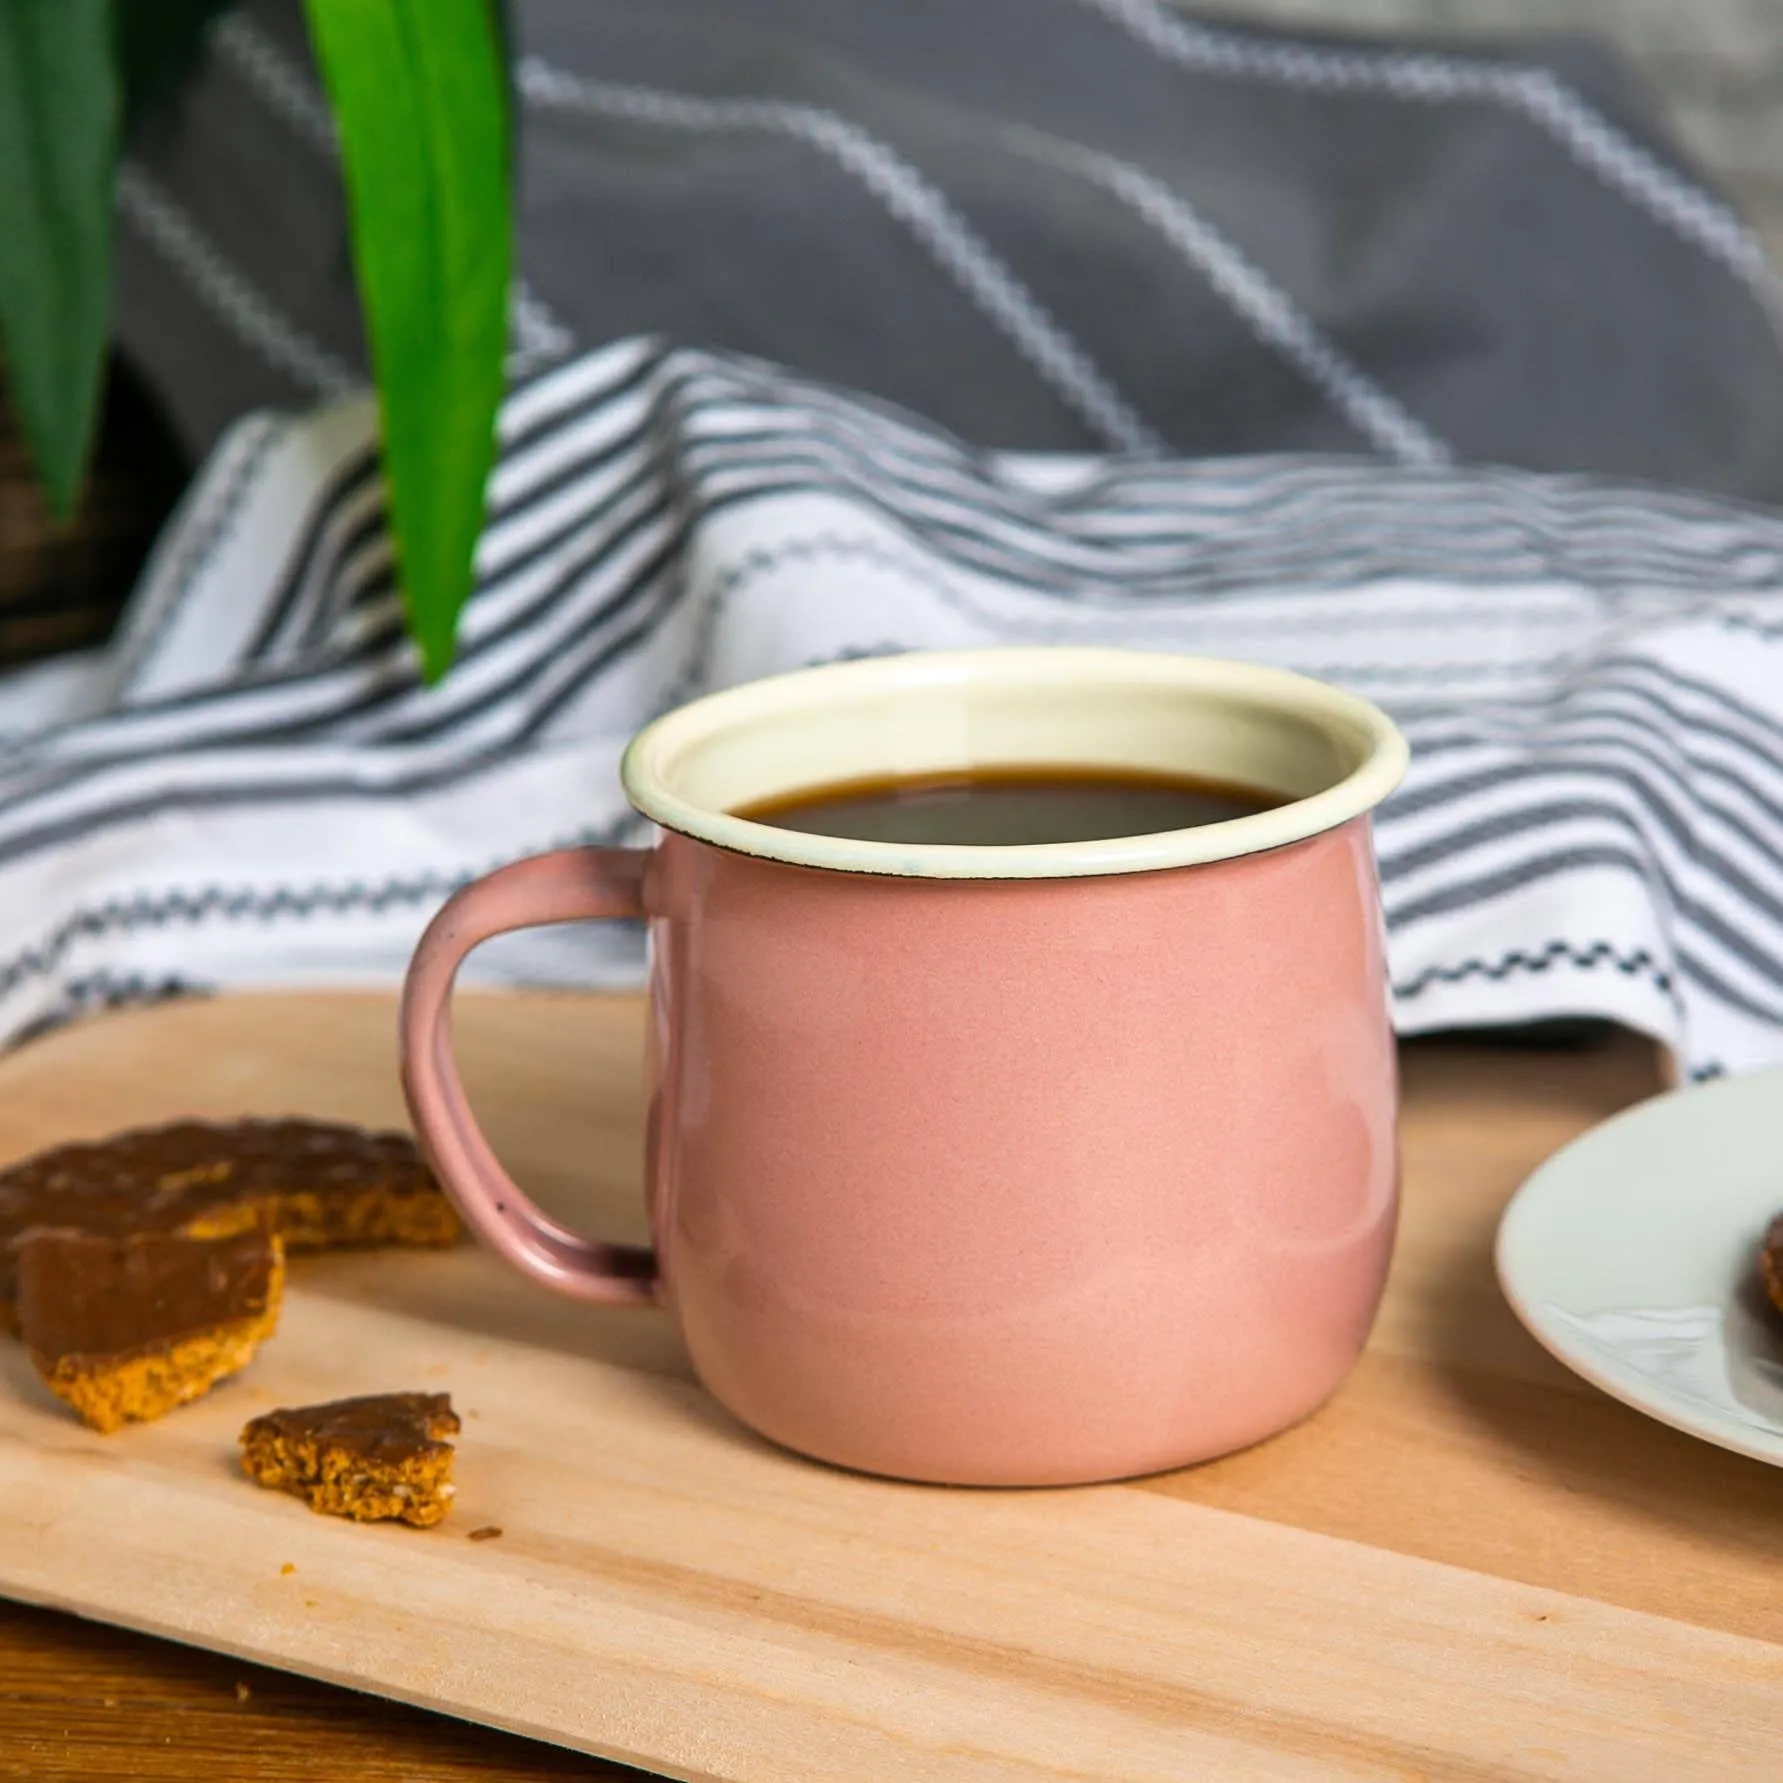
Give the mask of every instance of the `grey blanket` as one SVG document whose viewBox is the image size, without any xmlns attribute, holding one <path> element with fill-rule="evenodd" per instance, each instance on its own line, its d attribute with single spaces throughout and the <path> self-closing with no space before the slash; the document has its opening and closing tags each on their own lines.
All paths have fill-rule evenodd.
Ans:
<svg viewBox="0 0 1783 1783">
<path fill-rule="evenodd" d="M 1592 470 L 1761 500 L 1783 499 L 1783 375 L 1775 282 L 1754 240 L 1668 144 L 1645 98 L 1606 49 L 1578 41 L 1523 46 L 1513 55 L 1348 44 L 1240 30 L 1134 0 L 516 0 L 523 129 L 523 271 L 514 335 L 521 370 L 628 333 L 742 350 L 907 406 L 985 446 L 1218 454 L 1297 449 Z M 119 326 L 195 448 L 248 407 L 297 404 L 358 383 L 363 362 L 329 121 L 311 77 L 296 0 L 261 0 L 222 25 L 201 75 L 139 141 L 124 187 Z"/>
</svg>

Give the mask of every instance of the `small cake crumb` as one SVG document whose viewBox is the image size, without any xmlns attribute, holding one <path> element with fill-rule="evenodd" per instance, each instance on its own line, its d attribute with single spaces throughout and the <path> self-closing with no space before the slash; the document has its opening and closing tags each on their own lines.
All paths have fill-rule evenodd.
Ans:
<svg viewBox="0 0 1783 1783">
<path fill-rule="evenodd" d="M 252 1693 L 250 1686 L 244 1681 L 236 1680 L 234 1687 L 235 1696 L 238 1703 L 245 1703 L 249 1701 Z"/>
<path fill-rule="evenodd" d="M 243 1469 L 260 1485 L 302 1497 L 313 1511 L 362 1521 L 399 1520 L 418 1527 L 432 1526 L 445 1516 L 455 1489 L 450 1479 L 454 1450 L 448 1439 L 461 1429 L 448 1395 L 407 1392 L 358 1397 L 298 1408 L 282 1408 L 252 1419 L 241 1433 Z"/>
<path fill-rule="evenodd" d="M 500 1538 L 504 1532 L 500 1526 L 492 1525 L 485 1525 L 472 1530 L 468 1534 L 468 1540 L 475 1542 L 480 1542 Z"/>
<path fill-rule="evenodd" d="M 296 1570 L 295 1564 L 290 1562 L 282 1563 L 280 1570 L 281 1576 L 288 1576 L 294 1574 Z"/>
</svg>

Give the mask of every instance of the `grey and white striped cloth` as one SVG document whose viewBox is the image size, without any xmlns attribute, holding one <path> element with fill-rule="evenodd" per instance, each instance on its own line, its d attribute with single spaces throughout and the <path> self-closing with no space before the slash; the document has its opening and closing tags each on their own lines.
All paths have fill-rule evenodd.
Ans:
<svg viewBox="0 0 1783 1783">
<path fill-rule="evenodd" d="M 1589 1014 L 1660 1036 L 1697 1075 L 1783 1059 L 1783 518 L 1763 511 L 1581 478 L 1294 456 L 1185 461 L 982 453 L 894 410 L 743 358 L 635 338 L 554 366 L 513 391 L 460 667 L 436 690 L 420 688 L 399 623 L 367 402 L 242 422 L 227 434 L 160 548 L 125 627 L 107 653 L 16 675 L 0 688 L 0 1033 L 11 1035 L 100 1001 L 251 983 L 388 982 L 448 889 L 505 859 L 572 841 L 635 837 L 614 773 L 624 736 L 666 706 L 748 677 L 859 653 L 1007 640 L 1115 642 L 1276 661 L 1380 699 L 1412 735 L 1414 771 L 1379 820 L 1396 1016 L 1405 1031 Z M 487 950 L 484 974 L 507 980 L 628 983 L 640 970 L 639 936 L 606 925 L 519 937 Z"/>
<path fill-rule="evenodd" d="M 1118 641 L 1283 662 L 1375 695 L 1404 721 L 1418 751 L 1411 781 L 1380 818 L 1397 1018 L 1406 1030 L 1584 1015 L 1625 1021 L 1665 1039 L 1698 1074 L 1783 1059 L 1783 517 L 1635 482 L 1783 503 L 1783 370 L 1778 283 L 1738 218 L 1691 173 L 1613 58 L 1582 42 L 1439 49 L 1249 32 L 1147 0 L 512 0 L 523 138 L 514 389 L 461 668 L 437 691 L 418 687 L 394 602 L 345 241 L 333 129 L 307 56 L 298 0 L 252 0 L 221 23 L 195 80 L 135 138 L 120 191 L 119 338 L 206 467 L 111 650 L 0 685 L 0 1037 L 96 1003 L 197 986 L 391 980 L 428 913 L 454 884 L 507 858 L 571 840 L 632 837 L 613 769 L 625 734 L 668 704 L 746 677 L 852 653 L 1013 639 Z M 612 984 L 637 975 L 639 936 L 597 927 L 502 941 L 478 965 L 505 979 Z"/>
</svg>

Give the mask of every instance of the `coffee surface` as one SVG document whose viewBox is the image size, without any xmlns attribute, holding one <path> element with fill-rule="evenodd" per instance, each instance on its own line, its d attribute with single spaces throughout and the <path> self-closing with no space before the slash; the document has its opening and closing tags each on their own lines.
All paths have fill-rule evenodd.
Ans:
<svg viewBox="0 0 1783 1783">
<path fill-rule="evenodd" d="M 1277 795 L 1216 780 L 1171 775 L 1037 767 L 977 770 L 967 773 L 878 779 L 812 788 L 740 808 L 735 815 L 783 829 L 850 839 L 917 844 L 1016 846 L 1122 838 L 1197 827 L 1255 814 L 1288 802 Z"/>
</svg>

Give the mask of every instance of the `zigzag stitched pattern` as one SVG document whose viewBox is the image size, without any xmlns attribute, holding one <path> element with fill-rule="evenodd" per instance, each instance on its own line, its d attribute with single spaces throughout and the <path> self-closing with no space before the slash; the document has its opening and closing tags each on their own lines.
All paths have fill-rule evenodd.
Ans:
<svg viewBox="0 0 1783 1783">
<path fill-rule="evenodd" d="M 1502 982 L 1517 971 L 1544 972 L 1559 964 L 1589 969 L 1608 963 L 1628 977 L 1645 976 L 1661 991 L 1671 995 L 1674 979 L 1644 948 L 1621 955 L 1608 941 L 1597 941 L 1582 949 L 1557 938 L 1534 955 L 1518 948 L 1492 961 L 1475 957 L 1452 966 L 1428 968 L 1409 981 L 1392 985 L 1393 995 L 1403 999 L 1414 997 L 1435 984 L 1452 984 L 1476 977 Z"/>
</svg>

